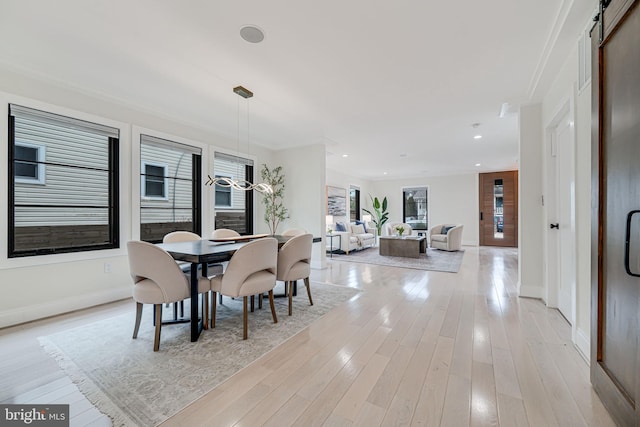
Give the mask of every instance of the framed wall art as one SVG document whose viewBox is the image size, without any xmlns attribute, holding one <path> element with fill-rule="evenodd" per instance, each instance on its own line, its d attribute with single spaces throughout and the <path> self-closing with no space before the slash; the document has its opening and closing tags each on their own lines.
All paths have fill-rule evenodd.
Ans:
<svg viewBox="0 0 640 427">
<path fill-rule="evenodd" d="M 326 186 L 327 198 L 327 214 L 335 216 L 346 216 L 346 190 L 342 188 L 330 186 Z"/>
</svg>

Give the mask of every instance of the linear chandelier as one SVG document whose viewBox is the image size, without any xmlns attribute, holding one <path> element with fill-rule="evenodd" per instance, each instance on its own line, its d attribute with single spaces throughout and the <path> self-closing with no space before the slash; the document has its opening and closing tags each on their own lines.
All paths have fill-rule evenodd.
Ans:
<svg viewBox="0 0 640 427">
<path fill-rule="evenodd" d="M 222 187 L 245 191 L 255 190 L 265 194 L 273 194 L 273 189 L 268 183 L 253 183 L 247 180 L 239 179 L 238 178 L 234 179 L 227 177 L 217 177 L 213 178 L 208 174 L 208 179 L 205 184 L 211 186 L 217 185 Z M 241 86 L 233 88 L 234 93 L 246 99 L 253 97 L 253 92 Z M 237 144 L 238 158 L 239 156 L 240 130 L 240 117 L 239 100 L 238 103 L 238 133 Z M 249 146 L 248 121 L 248 116 L 247 119 L 247 143 Z"/>
</svg>

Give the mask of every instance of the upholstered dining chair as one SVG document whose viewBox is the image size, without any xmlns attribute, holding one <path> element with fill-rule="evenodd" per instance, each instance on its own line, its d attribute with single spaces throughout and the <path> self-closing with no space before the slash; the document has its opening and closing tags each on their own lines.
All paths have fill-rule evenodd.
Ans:
<svg viewBox="0 0 640 427">
<path fill-rule="evenodd" d="M 300 228 L 292 228 L 286 230 L 282 232 L 282 236 L 292 237 L 293 236 L 297 236 L 302 234 L 306 234 L 308 232 L 304 229 Z"/>
<path fill-rule="evenodd" d="M 142 316 L 143 304 L 153 304 L 155 308 L 155 326 L 154 351 L 158 351 L 159 347 L 162 321 L 162 304 L 178 302 L 190 297 L 190 287 L 189 280 L 173 259 L 170 254 L 153 244 L 141 241 L 129 241 L 127 245 L 130 273 L 134 283 L 133 298 L 136 302 L 136 317 L 133 338 L 137 338 Z M 210 280 L 205 277 L 199 277 L 198 292 L 203 293 L 210 291 Z M 207 308 L 206 304 L 202 311 L 206 323 L 207 319 Z"/>
<path fill-rule="evenodd" d="M 288 314 L 292 315 L 292 301 L 294 290 L 294 285 L 298 280 L 303 279 L 306 287 L 310 305 L 314 305 L 311 294 L 309 277 L 310 275 L 310 262 L 312 250 L 313 235 L 308 233 L 293 237 L 286 242 L 280 249 L 278 253 L 277 280 L 285 282 L 285 290 L 288 295 Z"/>
<path fill-rule="evenodd" d="M 222 228 L 221 229 L 217 229 L 212 232 L 212 239 L 221 238 L 240 237 L 240 234 L 234 230 Z"/>
<path fill-rule="evenodd" d="M 212 292 L 211 317 L 211 327 L 215 329 L 216 309 L 216 293 L 232 297 L 243 297 L 243 340 L 248 338 L 248 296 L 259 295 L 268 292 L 272 315 L 274 323 L 277 323 L 273 293 L 276 281 L 276 274 L 278 251 L 278 244 L 276 238 L 263 238 L 246 243 L 233 254 L 223 275 L 216 276 L 210 279 L 210 287 Z"/>
</svg>

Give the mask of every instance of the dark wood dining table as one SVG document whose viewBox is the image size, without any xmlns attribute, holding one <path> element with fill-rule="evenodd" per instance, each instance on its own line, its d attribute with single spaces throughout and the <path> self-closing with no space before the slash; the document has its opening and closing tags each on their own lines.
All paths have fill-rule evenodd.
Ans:
<svg viewBox="0 0 640 427">
<path fill-rule="evenodd" d="M 157 246 L 165 250 L 176 260 L 187 262 L 191 263 L 190 276 L 190 307 L 191 342 L 196 342 L 203 328 L 203 322 L 204 316 L 200 317 L 198 314 L 198 267 L 201 266 L 203 276 L 207 276 L 207 265 L 211 263 L 229 261 L 235 252 L 251 240 L 245 236 L 238 242 L 216 242 L 205 239 L 194 241 L 156 244 Z M 279 248 L 292 237 L 279 235 L 271 236 L 264 236 L 262 235 L 256 238 L 273 237 L 277 239 Z M 320 242 L 321 238 L 314 238 L 313 242 Z"/>
</svg>

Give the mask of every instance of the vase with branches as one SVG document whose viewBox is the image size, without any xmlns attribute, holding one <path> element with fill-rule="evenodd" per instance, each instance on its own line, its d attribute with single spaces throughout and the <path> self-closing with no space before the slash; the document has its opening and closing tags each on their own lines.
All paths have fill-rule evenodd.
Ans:
<svg viewBox="0 0 640 427">
<path fill-rule="evenodd" d="M 375 198 L 370 195 L 369 196 L 371 200 L 373 212 L 367 209 L 362 210 L 372 216 L 372 220 L 376 226 L 379 237 L 381 235 L 382 227 L 388 220 L 387 204 L 387 200 L 386 195 L 383 199 L 381 203 L 377 196 Z"/>
<path fill-rule="evenodd" d="M 284 175 L 282 172 L 282 166 L 278 166 L 271 169 L 265 164 L 263 164 L 260 172 L 262 181 L 271 186 L 273 192 L 264 195 L 262 201 L 265 207 L 264 219 L 268 226 L 271 235 L 275 235 L 278 227 L 281 222 L 288 218 L 288 209 L 284 207 L 283 200 L 283 195 L 285 187 L 284 182 Z"/>
</svg>

